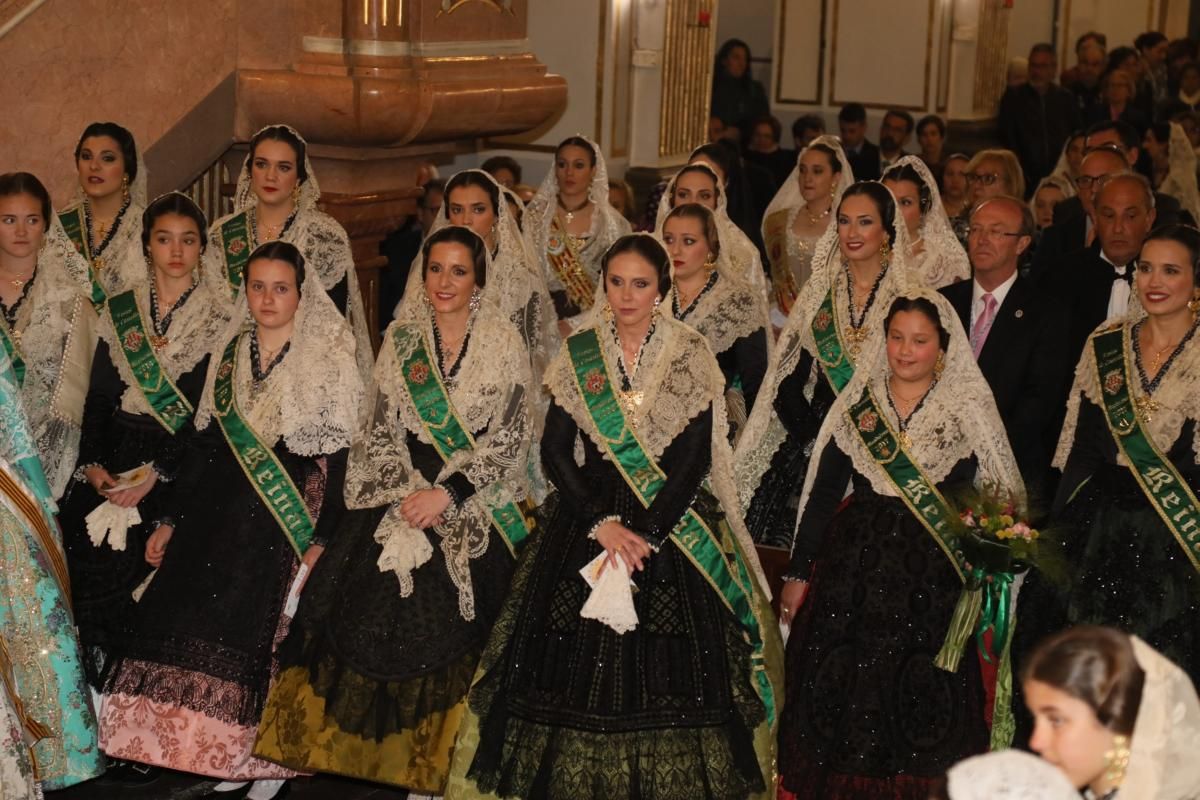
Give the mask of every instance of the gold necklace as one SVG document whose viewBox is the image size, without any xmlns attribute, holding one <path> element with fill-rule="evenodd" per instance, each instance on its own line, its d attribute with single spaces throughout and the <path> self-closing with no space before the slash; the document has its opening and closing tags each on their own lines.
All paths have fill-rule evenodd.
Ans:
<svg viewBox="0 0 1200 800">
<path fill-rule="evenodd" d="M 814 225 L 819 221 L 829 216 L 832 209 L 832 205 L 819 214 L 815 215 L 811 214 L 805 205 L 805 213 L 809 220 L 810 224 Z"/>
</svg>

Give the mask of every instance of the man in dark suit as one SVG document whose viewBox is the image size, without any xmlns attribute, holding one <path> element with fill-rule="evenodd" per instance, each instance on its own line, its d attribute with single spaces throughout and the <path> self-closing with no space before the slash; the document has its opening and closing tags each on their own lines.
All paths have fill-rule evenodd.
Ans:
<svg viewBox="0 0 1200 800">
<path fill-rule="evenodd" d="M 991 389 L 1029 493 L 1044 505 L 1050 500 L 1050 464 L 1075 366 L 1067 354 L 1067 317 L 1061 313 L 1056 300 L 1017 272 L 1020 255 L 1030 246 L 1035 226 L 1029 206 L 1014 197 L 1002 196 L 986 200 L 974 209 L 970 219 L 968 249 L 975 276 L 941 290 L 959 314 L 983 374 Z"/>
<path fill-rule="evenodd" d="M 1104 178 L 1128 170 L 1128 164 L 1121 152 L 1115 148 L 1104 146 L 1088 152 L 1080 164 L 1080 175 L 1076 179 L 1078 195 L 1060 203 L 1055 210 L 1055 223 L 1043 232 L 1035 253 L 1032 276 L 1037 280 L 1042 280 L 1065 258 L 1091 244 L 1094 240 L 1092 199 L 1094 186 Z M 1071 202 L 1075 211 L 1060 215 L 1059 209 Z"/>
<path fill-rule="evenodd" d="M 847 103 L 840 111 L 838 117 L 840 136 L 845 154 L 854 174 L 855 180 L 878 180 L 881 176 L 881 155 L 879 147 L 866 140 L 866 109 L 861 103 Z"/>
<path fill-rule="evenodd" d="M 1126 172 L 1105 178 L 1093 195 L 1096 240 L 1091 246 L 1062 261 L 1046 276 L 1045 287 L 1068 301 L 1071 321 L 1068 337 L 1073 361 L 1078 361 L 1088 336 L 1105 320 L 1125 314 L 1128 308 L 1134 268 L 1143 242 L 1155 224 L 1156 218 L 1154 195 L 1147 180 L 1137 173 Z"/>
<path fill-rule="evenodd" d="M 1027 194 L 1031 195 L 1040 180 L 1051 173 L 1067 138 L 1083 124 L 1076 99 L 1070 92 L 1054 83 L 1057 65 L 1054 47 L 1046 42 L 1032 46 L 1028 60 L 1028 82 L 1007 89 L 1001 99 L 997 114 L 998 133 L 1005 147 L 1017 154 L 1026 180 Z"/>
</svg>

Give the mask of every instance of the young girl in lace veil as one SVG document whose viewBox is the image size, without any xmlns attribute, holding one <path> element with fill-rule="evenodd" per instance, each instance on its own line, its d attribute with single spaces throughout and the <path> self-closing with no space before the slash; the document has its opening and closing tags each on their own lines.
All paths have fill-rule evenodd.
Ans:
<svg viewBox="0 0 1200 800">
<path fill-rule="evenodd" d="M 652 236 L 621 237 L 606 255 L 602 270 L 606 291 L 595 314 L 572 336 L 549 367 L 546 380 L 553 397 L 542 447 L 543 462 L 558 492 L 556 504 L 545 511 L 545 528 L 529 542 L 475 678 L 446 796 L 593 796 L 600 785 L 618 797 L 765 797 L 774 792 L 771 760 L 779 646 L 755 554 L 737 515 L 723 404 L 724 378 L 702 336 L 654 308 L 669 289 L 669 256 Z M 588 578 L 603 564 L 615 572 L 618 602 L 623 586 L 627 603 L 621 614 L 610 599 L 590 602 Z M 631 595 L 626 575 L 638 586 Z"/>
<path fill-rule="evenodd" d="M 970 277 L 971 267 L 966 251 L 958 240 L 942 203 L 937 183 L 925 162 L 919 156 L 903 156 L 883 174 L 882 181 L 896 196 L 899 209 L 906 222 L 910 239 L 910 267 L 919 277 L 923 285 L 939 288 Z"/>
<path fill-rule="evenodd" d="M 766 369 L 771 339 L 766 301 L 761 291 L 746 284 L 739 277 L 739 271 L 730 264 L 715 213 L 702 204 L 680 204 L 668 214 L 660 228 L 660 236 L 671 259 L 672 286 L 664 302 L 675 319 L 688 324 L 703 335 L 717 358 L 726 382 L 726 397 L 731 426 L 736 430 L 744 425 L 748 411 L 753 408 Z"/>
<path fill-rule="evenodd" d="M 608 202 L 608 176 L 605 160 L 597 144 L 577 134 L 561 142 L 556 150 L 554 163 L 535 195 L 527 204 L 522 227 L 529 239 L 530 250 L 537 260 L 554 303 L 562 334 L 580 323 L 580 315 L 589 310 L 598 284 L 600 258 L 619 236 L 630 232 L 630 224 Z"/>
<path fill-rule="evenodd" d="M 772 352 L 767 372 L 735 454 L 738 488 L 748 527 L 756 543 L 790 550 L 795 527 L 795 503 L 811 452 L 811 444 L 830 404 L 862 358 L 868 360 L 883 339 L 881 322 L 894 296 L 917 283 L 908 266 L 908 237 L 891 192 L 876 182 L 859 182 L 845 192 L 834 210 L 834 221 L 817 244 L 812 276 L 804 285 Z"/>
<path fill-rule="evenodd" d="M 788 796 L 840 799 L 923 797 L 952 763 L 990 747 L 984 683 L 977 660 L 967 657 L 952 673 L 934 665 L 963 587 L 960 565 L 926 515 L 928 506 L 938 505 L 943 517 L 958 511 L 944 499 L 954 488 L 987 487 L 1023 508 L 1024 488 L 988 385 L 979 371 L 955 310 L 939 293 L 926 289 L 901 293 L 891 305 L 885 320 L 886 345 L 871 362 L 861 365 L 832 406 L 818 434 L 800 502 L 796 540 L 781 597 L 781 620 L 791 620 L 786 699 L 780 733 L 779 773 Z M 1009 714 L 1006 698 L 997 699 L 996 726 Z M 843 501 L 848 482 L 852 487 L 849 503 Z"/>
<path fill-rule="evenodd" d="M 665 219 L 674 208 L 687 203 L 697 203 L 710 209 L 714 214 L 717 229 L 724 244 L 727 274 L 765 296 L 767 292 L 766 279 L 758 249 L 746 235 L 730 218 L 728 212 L 728 200 L 721 177 L 713 166 L 701 157 L 694 156 L 692 161 L 672 177 L 657 208 L 655 231 L 661 239 Z"/>
<path fill-rule="evenodd" d="M 431 233 L 422 247 L 421 284 L 411 286 L 383 340 L 364 425 L 356 435 L 347 472 L 346 500 L 352 511 L 309 583 L 289 636 L 280 649 L 281 672 L 264 712 L 256 753 L 303 771 L 326 771 L 405 787 L 415 792 L 441 796 L 474 668 L 508 587 L 509 577 L 529 529 L 517 505 L 525 496 L 525 469 L 531 433 L 529 364 L 519 336 L 505 313 L 488 301 L 492 267 L 484 242 L 468 228 L 449 225 Z"/>
<path fill-rule="evenodd" d="M 321 191 L 309 157 L 307 143 L 295 128 L 276 123 L 260 129 L 251 140 L 234 195 L 234 212 L 216 220 L 208 232 L 211 245 L 207 250 L 205 267 L 226 276 L 232 297 L 237 294 L 247 257 L 256 247 L 273 240 L 287 241 L 299 248 L 309 269 L 317 273 L 321 285 L 346 318 L 355 337 L 357 362 L 365 382 L 373 367 L 373 355 L 362 298 L 348 235 L 339 222 L 318 209 Z M 272 150 L 272 158 L 267 159 L 259 149 L 264 145 Z"/>
<path fill-rule="evenodd" d="M 25 223 L 24 241 L 6 240 L 0 250 L 0 274 L 5 275 L 3 318 L 0 339 L 14 366 L 30 426 L 53 497 L 61 498 L 77 460 L 82 416 L 95 340 L 95 313 L 91 301 L 93 285 L 87 260 L 79 254 L 51 209 L 49 194 L 39 180 L 29 173 L 0 174 L 0 205 Z"/>
<path fill-rule="evenodd" d="M 294 244 L 275 240 L 252 252 L 232 319 L 213 354 L 195 420 L 196 429 L 156 529 L 146 544 L 146 561 L 159 568 L 139 602 L 133 634 L 107 680 L 101 719 L 102 746 L 111 756 L 234 781 L 283 779 L 294 773 L 251 756 L 254 739 L 271 677 L 273 643 L 286 632 L 285 602 L 302 566 L 310 570 L 338 529 L 344 511 L 343 486 L 348 449 L 359 419 L 363 391 L 350 327 Z M 271 797 L 277 786 L 252 788 L 250 797 Z"/>
<path fill-rule="evenodd" d="M 1181 668 L 1137 637 L 1108 627 L 1080 626 L 1060 632 L 1039 644 L 1022 672 L 1026 701 L 1037 722 L 1029 747 L 1062 770 L 1071 783 L 1093 800 L 1194 800 L 1200 793 L 1200 764 L 1195 757 L 1195 742 L 1200 739 L 1200 703 L 1192 680 Z"/>
<path fill-rule="evenodd" d="M 78 185 L 71 203 L 57 214 L 62 226 L 76 248 L 90 264 L 93 302 L 101 303 L 106 295 L 122 290 L 139 277 L 140 271 L 135 263 L 129 273 L 130 259 L 141 252 L 141 219 L 147 204 L 147 170 L 132 134 L 125 128 L 113 122 L 93 122 L 85 128 L 73 152 L 78 175 Z"/>
<path fill-rule="evenodd" d="M 772 318 L 776 327 L 782 327 L 801 289 L 817 266 L 814 257 L 817 242 L 831 229 L 836 227 L 836 209 L 844 192 L 855 180 L 839 139 L 834 136 L 819 136 L 798 154 L 796 166 L 769 204 L 763 218 L 763 237 L 770 269 L 772 292 Z"/>
<path fill-rule="evenodd" d="M 79 465 L 63 501 L 59 518 L 72 579 L 74 612 L 87 658 L 88 682 L 99 692 L 113 654 L 130 631 L 134 614 L 133 592 L 151 570 L 144 559 L 144 543 L 154 528 L 192 427 L 190 418 L 198 405 L 212 351 L 227 326 L 233 305 L 220 274 L 199 269 L 208 226 L 201 210 L 184 194 L 170 193 L 155 199 L 134 227 L 143 232 L 139 250 L 127 250 L 125 264 L 118 265 L 127 278 L 126 291 L 111 293 L 98 321 L 99 340 L 93 360 L 83 419 Z M 137 486 L 109 494 L 118 474 L 152 463 L 152 473 Z M 112 522 L 89 521 L 94 512 Z"/>
</svg>

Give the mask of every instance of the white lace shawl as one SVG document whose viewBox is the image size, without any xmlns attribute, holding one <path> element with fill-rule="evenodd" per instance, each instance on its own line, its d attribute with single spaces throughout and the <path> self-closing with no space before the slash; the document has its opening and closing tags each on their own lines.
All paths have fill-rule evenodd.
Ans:
<svg viewBox="0 0 1200 800">
<path fill-rule="evenodd" d="M 1080 800 L 1080 795 L 1065 774 L 1054 765 L 1030 753 L 1015 749 L 1007 749 L 971 757 L 957 763 L 947 772 L 949 800 Z"/>
<path fill-rule="evenodd" d="M 1146 676 L 1131 741 L 1129 764 L 1119 791 L 1119 800 L 1196 800 L 1200 785 L 1200 761 L 1196 757 L 1196 744 L 1200 739 L 1200 701 L 1193 683 L 1185 672 L 1136 636 L 1130 636 L 1135 658 Z"/>
<path fill-rule="evenodd" d="M 902 293 L 907 298 L 925 298 L 936 305 L 942 327 L 949 331 L 950 341 L 944 357 L 944 371 L 909 421 L 907 431 L 911 444 L 906 451 L 932 484 L 944 480 L 957 462 L 974 455 L 979 463 L 974 482 L 977 487 L 992 486 L 1010 494 L 1017 506 L 1024 509 L 1026 497 L 1024 485 L 991 391 L 979 369 L 956 311 L 938 291 L 927 288 Z M 851 458 L 854 470 L 868 479 L 875 493 L 896 498 L 899 493 L 883 468 L 868 451 L 849 416 L 849 408 L 859 401 L 865 388 L 871 388 L 879 412 L 894 431 L 900 430 L 896 412 L 887 399 L 887 383 L 890 371 L 885 348 L 877 348 L 872 363 L 862 363 L 831 408 L 817 436 L 798 511 L 797 522 L 802 519 L 818 469 L 819 456 L 830 441 Z"/>
<path fill-rule="evenodd" d="M 797 368 L 805 351 L 815 356 L 817 348 L 811 329 L 813 320 L 831 287 L 833 291 L 834 321 L 844 342 L 847 322 L 844 314 L 849 302 L 837 228 L 835 224 L 828 229 L 817 245 L 813 261 L 813 274 L 801 289 L 774 347 L 760 391 L 737 446 L 735 462 L 742 509 L 746 510 L 778 449 L 786 437 L 786 431 L 775 410 L 775 401 L 781 385 Z M 883 323 L 891 304 L 898 295 L 921 286 L 920 277 L 909 268 L 907 230 L 897 213 L 895 242 L 891 244 L 890 263 L 863 324 L 869 336 L 856 360 L 846 351 L 847 359 L 862 364 L 871 364 L 875 352 L 883 347 L 884 337 Z M 814 365 L 806 381 L 805 396 L 811 400 L 821 368 L 814 357 Z"/>
<path fill-rule="evenodd" d="M 914 154 L 899 159 L 889 170 L 908 165 L 915 169 L 930 193 L 930 208 L 921 215 L 920 236 L 923 247 L 922 252 L 912 256 L 912 268 L 921 278 L 924 285 L 940 288 L 970 277 L 971 269 L 968 255 L 956 235 L 943 205 L 936 180 L 922 159 Z"/>
<path fill-rule="evenodd" d="M 91 284 L 87 262 L 77 251 L 55 215 L 50 221 L 38 258 L 34 281 L 18 312 L 15 329 L 20 338 L 20 350 L 26 366 L 22 395 L 31 430 L 36 441 L 47 478 L 55 497 L 60 497 L 69 481 L 77 460 L 83 411 L 95 345 L 95 313 L 91 304 Z"/>
<path fill-rule="evenodd" d="M 128 188 L 130 201 L 120 222 L 104 250 L 102 257 L 106 266 L 98 273 L 99 283 L 107 294 L 111 295 L 127 289 L 137 280 L 139 271 L 130 269 L 131 257 L 142 258 L 142 218 L 148 202 L 147 184 L 148 180 L 147 169 L 139 149 L 137 156 L 137 176 Z M 81 185 L 77 185 L 70 204 L 57 212 L 61 214 L 79 209 L 87 197 Z"/>
<path fill-rule="evenodd" d="M 707 163 L 696 162 L 684 167 L 690 170 L 700 168 L 709 174 L 718 188 L 716 207 L 713 211 L 721 243 L 722 257 L 728 256 L 726 274 L 736 278 L 745 285 L 758 291 L 765 297 L 768 288 L 759 250 L 744 232 L 729 218 L 727 194 L 720 178 Z M 681 173 L 677 172 L 670 180 L 656 211 L 655 234 L 661 238 L 666 217 L 674 207 L 674 196 L 676 181 Z"/>
<path fill-rule="evenodd" d="M 233 377 L 238 409 L 266 447 L 273 447 L 281 438 L 290 452 L 304 457 L 331 454 L 348 447 L 358 425 L 364 390 L 361 374 L 355 361 L 355 341 L 347 323 L 323 289 L 315 271 L 307 271 L 287 353 L 267 377 L 258 392 L 253 392 L 249 337 L 244 337 L 239 346 L 237 368 Z M 201 401 L 195 416 L 195 429 L 204 431 L 214 419 L 213 389 L 226 343 L 253 326 L 243 288 L 236 299 L 230 321 L 213 352 Z"/>
<path fill-rule="evenodd" d="M 475 439 L 475 447 L 458 452 L 445 463 L 437 480 L 462 471 L 478 491 L 457 510 L 452 504 L 443 515 L 444 523 L 435 527 L 449 576 L 458 591 L 460 616 L 467 621 L 475 618 L 475 604 L 469 562 L 485 553 L 492 537 L 492 510 L 526 498 L 524 479 L 532 428 L 528 398 L 531 375 L 518 334 L 499 310 L 485 302 L 472 316 L 469 342 L 455 381 L 446 388 L 458 418 Z M 406 386 L 401 366 L 413 351 L 416 339 L 398 353 L 393 338 L 397 329 L 422 335 L 433 369 L 439 369 L 434 351 L 431 315 L 427 310 L 414 317 L 396 319 L 387 330 L 375 370 L 366 423 L 356 436 L 349 459 L 345 495 L 350 508 L 389 506 L 373 537 L 382 548 L 378 569 L 397 575 L 402 598 L 413 592 L 412 572 L 427 562 L 433 553 L 425 533 L 409 525 L 400 512 L 400 503 L 414 492 L 431 485 L 413 465 L 405 441 L 411 432 L 423 443 L 432 444 Z"/>
<path fill-rule="evenodd" d="M 801 194 L 799 167 L 802 158 L 810 147 L 820 144 L 833 150 L 841 167 L 835 187 L 827 229 L 836 230 L 836 210 L 844 191 L 855 182 L 853 171 L 846 157 L 839 138 L 832 135 L 821 135 L 798 153 L 796 165 L 768 205 L 763 217 L 763 234 L 766 239 L 766 221 L 777 212 L 787 212 L 786 238 L 787 242 L 787 263 L 770 265 L 773 276 L 781 274 L 781 270 L 791 270 L 793 275 L 805 275 L 808 270 L 797 270 L 790 262 L 801 257 L 801 248 L 794 231 L 794 224 L 799 211 L 807 207 L 807 202 Z M 814 255 L 811 264 L 814 272 L 818 263 Z"/>
<path fill-rule="evenodd" d="M 190 371 L 217 346 L 229 323 L 233 306 L 223 274 L 203 266 L 203 260 L 197 267 L 197 283 L 183 306 L 173 313 L 166 344 L 156 355 L 167 376 L 174 382 Z M 152 414 L 150 406 L 133 375 L 126 358 L 121 355 L 122 344 L 113 325 L 111 316 L 106 309 L 98 316 L 97 333 L 108 345 L 113 363 L 126 387 L 121 397 L 120 406 L 123 411 L 134 414 Z M 150 304 L 151 269 L 141 255 L 140 241 L 137 255 L 129 253 L 123 271 L 129 282 L 125 289 L 132 289 L 147 326 L 151 325 Z"/>
<path fill-rule="evenodd" d="M 585 240 L 579 250 L 581 259 L 593 282 L 598 283 L 602 256 L 616 239 L 631 232 L 630 224 L 608 201 L 608 174 L 605 160 L 599 146 L 586 137 L 579 136 L 591 145 L 596 156 L 596 169 L 587 195 L 593 207 L 591 226 Z M 549 291 L 561 291 L 565 289 L 547 257 L 547 245 L 553 220 L 557 212 L 559 187 L 557 183 L 555 166 L 552 161 L 549 170 L 535 195 L 526 206 L 524 228 L 529 244 L 530 251 L 536 259 Z"/>
<path fill-rule="evenodd" d="M 1170 365 L 1152 396 L 1157 406 L 1149 422 L 1143 420 L 1141 424 L 1148 437 L 1162 450 L 1169 449 L 1178 438 L 1187 420 L 1200 420 L 1200 338 L 1194 337 Z M 1052 466 L 1064 469 L 1074 444 L 1081 402 L 1084 398 L 1103 410 L 1103 391 L 1090 336 L 1077 365 L 1073 386 L 1067 402 L 1067 411 Z M 1131 306 L 1130 312 L 1121 320 L 1104 322 L 1092 335 L 1120 326 L 1124 328 L 1125 357 L 1131 369 L 1131 380 L 1128 387 L 1131 398 L 1136 400 L 1146 396 L 1135 368 L 1133 347 L 1133 327 L 1147 316 L 1143 308 Z M 1200 434 L 1193 439 L 1193 452 L 1196 463 L 1200 464 Z M 1128 461 L 1118 447 L 1117 463 L 1128 467 Z"/>
<path fill-rule="evenodd" d="M 1170 137 L 1168 148 L 1169 172 L 1156 191 L 1173 197 L 1179 201 L 1183 209 L 1191 213 L 1194 220 L 1200 223 L 1200 190 L 1197 185 L 1197 157 L 1184 130 L 1179 124 L 1172 122 L 1170 126 Z"/>
<path fill-rule="evenodd" d="M 307 151 L 307 143 L 295 129 L 285 125 L 270 125 L 259 130 L 255 136 L 268 128 L 284 127 L 305 144 L 306 152 L 304 165 L 307 178 L 299 185 L 295 219 L 280 239 L 295 245 L 304 256 L 307 269 L 316 271 L 325 290 L 329 291 L 345 278 L 347 282 L 347 319 L 356 342 L 355 357 L 364 382 L 369 378 L 373 364 L 373 353 L 366 314 L 348 235 L 339 222 L 318 208 L 321 191 Z M 225 275 L 224 256 L 219 245 L 219 232 L 222 225 L 234 216 L 256 205 L 258 200 L 252 189 L 251 168 L 244 163 L 239 176 L 234 199 L 234 212 L 218 219 L 210 226 L 205 268 L 217 270 Z M 252 248 L 263 242 L 250 242 Z"/>
<path fill-rule="evenodd" d="M 645 393 L 643 402 L 632 415 L 638 438 L 649 456 L 657 461 L 669 445 L 695 417 L 712 407 L 712 465 L 708 480 L 713 493 L 720 503 L 742 551 L 764 594 L 769 598 L 769 591 L 755 548 L 738 509 L 737 489 L 733 472 L 733 461 L 727 438 L 728 424 L 724 396 L 725 384 L 724 377 L 704 337 L 686 325 L 661 314 L 655 323 L 655 331 L 643 348 L 639 366 L 631 381 L 632 389 Z M 592 420 L 580 391 L 568 349 L 564 345 L 546 372 L 546 383 L 553 397 L 608 459 L 605 442 Z M 609 323 L 601 321 L 588 323 L 582 330 L 595 327 L 607 364 L 615 364 L 619 356 L 619 349 Z"/>
</svg>

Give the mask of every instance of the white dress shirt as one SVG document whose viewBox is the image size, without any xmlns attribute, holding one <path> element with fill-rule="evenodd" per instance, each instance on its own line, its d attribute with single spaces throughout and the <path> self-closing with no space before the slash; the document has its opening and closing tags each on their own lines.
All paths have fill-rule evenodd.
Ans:
<svg viewBox="0 0 1200 800">
<path fill-rule="evenodd" d="M 1103 261 L 1112 266 L 1114 271 L 1106 315 L 1106 321 L 1127 313 L 1131 293 L 1131 282 L 1126 281 L 1122 276 L 1126 268 L 1117 265 L 1101 250 L 1100 255 Z M 1132 270 L 1132 263 L 1128 268 Z"/>
</svg>

